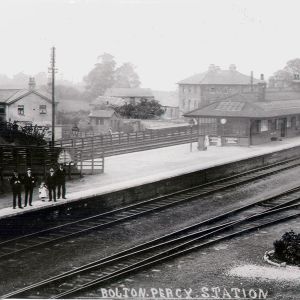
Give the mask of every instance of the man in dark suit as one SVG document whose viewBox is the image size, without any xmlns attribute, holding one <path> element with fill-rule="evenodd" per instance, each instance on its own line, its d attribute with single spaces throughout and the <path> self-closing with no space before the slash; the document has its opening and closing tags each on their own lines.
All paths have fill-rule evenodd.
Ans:
<svg viewBox="0 0 300 300">
<path fill-rule="evenodd" d="M 58 169 L 55 174 L 56 175 L 57 185 L 58 190 L 57 191 L 57 196 L 59 200 L 61 195 L 62 195 L 62 198 L 65 199 L 66 199 L 65 195 L 66 193 L 66 189 L 65 185 L 66 181 L 66 173 L 65 169 L 64 169 L 62 164 L 60 164 Z"/>
<path fill-rule="evenodd" d="M 30 168 L 28 168 L 25 176 L 24 177 L 23 181 L 25 189 L 25 205 L 24 205 L 26 208 L 28 201 L 28 196 L 29 198 L 29 205 L 32 206 L 32 197 L 34 185 L 36 181 L 34 177 L 33 178 L 32 173 Z"/>
<path fill-rule="evenodd" d="M 54 200 L 55 203 L 56 201 L 56 185 L 57 185 L 56 181 L 56 177 L 53 168 L 50 168 L 49 173 L 46 178 L 46 183 L 49 193 L 49 201 L 52 201 L 52 197 Z"/>
<path fill-rule="evenodd" d="M 18 207 L 22 209 L 21 196 L 21 187 L 22 189 L 21 179 L 17 171 L 15 169 L 13 172 L 13 175 L 10 180 L 10 184 L 12 188 L 13 196 L 13 209 L 17 208 L 16 207 L 16 199 L 18 196 Z"/>
</svg>

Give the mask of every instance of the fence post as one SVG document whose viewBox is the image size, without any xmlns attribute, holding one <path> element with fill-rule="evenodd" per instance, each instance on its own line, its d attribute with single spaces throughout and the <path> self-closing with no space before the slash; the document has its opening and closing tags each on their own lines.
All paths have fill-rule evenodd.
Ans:
<svg viewBox="0 0 300 300">
<path fill-rule="evenodd" d="M 92 174 L 94 174 L 94 139 L 92 139 Z"/>
<path fill-rule="evenodd" d="M 105 162 L 104 157 L 104 150 L 102 150 L 102 173 L 104 173 L 104 160 Z"/>
<path fill-rule="evenodd" d="M 138 133 L 136 131 L 136 146 L 138 142 Z"/>
<path fill-rule="evenodd" d="M 130 137 L 130 133 L 127 133 L 127 143 L 129 144 Z"/>
<path fill-rule="evenodd" d="M 121 133 L 119 131 L 119 146 L 121 143 Z"/>
<path fill-rule="evenodd" d="M 82 177 L 83 164 L 82 151 L 81 149 L 80 151 L 80 177 Z"/>
</svg>

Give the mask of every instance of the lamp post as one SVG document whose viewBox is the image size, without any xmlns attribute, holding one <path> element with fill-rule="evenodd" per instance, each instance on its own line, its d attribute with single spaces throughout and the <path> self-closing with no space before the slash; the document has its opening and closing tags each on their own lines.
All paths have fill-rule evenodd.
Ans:
<svg viewBox="0 0 300 300">
<path fill-rule="evenodd" d="M 75 124 L 72 128 L 72 135 L 76 137 L 77 137 L 79 133 L 79 129 L 77 125 Z"/>
</svg>

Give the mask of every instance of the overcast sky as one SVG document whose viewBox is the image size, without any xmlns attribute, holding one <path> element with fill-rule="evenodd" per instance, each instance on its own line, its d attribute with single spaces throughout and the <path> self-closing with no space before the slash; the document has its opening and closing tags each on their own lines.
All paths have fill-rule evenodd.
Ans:
<svg viewBox="0 0 300 300">
<path fill-rule="evenodd" d="M 197 0 L 82 0 L 0 0 L 0 72 L 10 76 L 21 71 L 32 74 L 42 71 L 46 72 L 49 64 L 50 49 L 54 44 L 57 49 L 57 65 L 60 77 L 76 82 L 80 81 L 93 67 L 97 60 L 98 55 L 107 52 L 113 55 L 119 64 L 128 61 L 134 64 L 144 87 L 165 90 L 174 90 L 178 81 L 194 74 L 207 70 L 209 64 L 215 64 L 226 70 L 231 63 L 236 64 L 238 70 L 248 75 L 252 69 L 256 78 L 263 72 L 267 77 L 284 66 L 287 61 L 300 56 L 299 22 L 300 0 L 286 0 L 282 1 L 272 0 Z"/>
</svg>

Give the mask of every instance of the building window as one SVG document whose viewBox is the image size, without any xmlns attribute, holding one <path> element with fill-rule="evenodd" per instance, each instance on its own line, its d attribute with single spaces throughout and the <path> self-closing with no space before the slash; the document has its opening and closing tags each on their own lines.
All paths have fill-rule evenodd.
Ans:
<svg viewBox="0 0 300 300">
<path fill-rule="evenodd" d="M 255 133 L 259 133 L 261 128 L 261 120 L 255 120 L 254 125 L 254 131 Z"/>
<path fill-rule="evenodd" d="M 47 106 L 45 105 L 41 105 L 40 104 L 39 109 L 40 114 L 46 114 L 47 112 Z"/>
<path fill-rule="evenodd" d="M 297 116 L 296 121 L 296 127 L 299 128 L 300 126 L 300 116 Z"/>
<path fill-rule="evenodd" d="M 18 105 L 18 115 L 24 115 L 24 105 Z"/>
<path fill-rule="evenodd" d="M 292 128 L 296 128 L 296 117 L 294 116 L 295 117 L 291 117 L 291 126 Z"/>
<path fill-rule="evenodd" d="M 0 114 L 5 114 L 5 105 L 0 105 Z"/>
<path fill-rule="evenodd" d="M 260 130 L 261 132 L 268 131 L 268 120 L 261 120 L 260 126 Z"/>
<path fill-rule="evenodd" d="M 286 126 L 287 128 L 291 128 L 291 118 L 287 118 Z"/>
<path fill-rule="evenodd" d="M 104 119 L 102 117 L 100 120 L 99 118 L 99 123 L 100 125 L 104 125 Z"/>
</svg>

